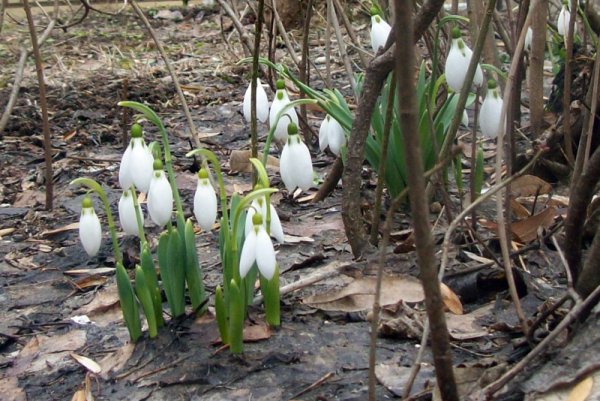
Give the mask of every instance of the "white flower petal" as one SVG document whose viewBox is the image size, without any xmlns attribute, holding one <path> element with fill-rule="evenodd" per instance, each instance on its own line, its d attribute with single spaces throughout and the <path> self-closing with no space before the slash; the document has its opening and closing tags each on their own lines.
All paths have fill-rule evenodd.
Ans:
<svg viewBox="0 0 600 401">
<path fill-rule="evenodd" d="M 256 107 L 257 111 L 257 119 L 264 123 L 269 116 L 269 104 L 267 95 L 261 83 L 260 79 L 257 79 Z M 244 117 L 246 121 L 250 122 L 251 118 L 251 85 L 250 83 L 244 95 L 243 110 Z"/>
<path fill-rule="evenodd" d="M 130 189 L 129 188 L 133 182 L 130 171 L 130 164 L 131 160 L 132 146 L 131 141 L 123 154 L 120 165 L 119 170 L 119 186 L 124 190 Z"/>
<path fill-rule="evenodd" d="M 298 117 L 294 107 L 286 111 L 278 121 L 274 134 L 275 139 L 281 142 L 287 140 L 288 135 L 287 128 L 291 120 L 294 124 L 298 125 Z M 277 91 L 271 106 L 269 116 L 269 121 L 270 127 L 273 127 L 277 115 L 286 105 L 290 103 L 290 100 L 285 89 L 282 89 Z M 282 98 L 279 100 L 280 92 Z M 287 115 L 290 117 L 285 117 Z"/>
<path fill-rule="evenodd" d="M 391 26 L 378 15 L 373 15 L 371 18 L 372 25 L 371 26 L 371 31 L 370 35 L 373 52 L 377 53 L 380 47 L 384 48 L 391 30 Z"/>
<path fill-rule="evenodd" d="M 503 105 L 503 101 L 497 93 L 497 89 L 489 90 L 483 103 L 480 110 L 479 119 L 480 128 L 483 135 L 487 137 L 496 137 L 500 129 L 505 127 L 504 126 L 500 127 L 501 122 L 500 119 Z"/>
<path fill-rule="evenodd" d="M 456 92 L 460 92 L 464 83 L 465 78 L 472 55 L 472 50 L 460 39 L 453 39 L 452 42 L 450 51 L 446 60 L 445 69 L 445 76 L 449 87 Z M 473 81 L 474 85 L 481 86 L 483 82 L 483 73 L 479 64 L 478 63 Z M 463 44 L 461 49 L 459 43 Z"/>
<path fill-rule="evenodd" d="M 325 150 L 328 146 L 328 130 L 330 117 L 331 116 L 327 115 L 326 116 L 323 120 L 320 126 L 319 133 L 319 146 L 321 151 L 325 151 Z"/>
<path fill-rule="evenodd" d="M 294 175 L 294 184 L 305 192 L 312 186 L 313 180 L 313 167 L 310 153 L 307 147 L 297 134 L 296 136 L 292 140 L 296 139 L 295 143 L 292 144 L 290 151 L 290 163 L 293 168 L 292 172 Z"/>
<path fill-rule="evenodd" d="M 245 222 L 245 237 L 249 236 L 254 226 L 252 220 L 252 218 L 256 212 L 254 207 L 247 208 L 247 212 Z M 253 201 L 251 206 L 255 206 L 255 202 Z"/>
<path fill-rule="evenodd" d="M 125 191 L 121 196 L 119 202 L 118 208 L 119 212 L 119 218 L 121 226 L 124 232 L 128 235 L 138 235 L 138 228 L 134 204 L 132 196 L 130 191 Z M 142 224 L 142 228 L 144 223 L 144 217 L 141 208 L 138 203 L 138 209 L 140 213 Z"/>
<path fill-rule="evenodd" d="M 284 235 L 281 223 L 277 212 L 274 206 L 270 204 L 270 235 L 277 240 L 280 244 L 284 243 Z"/>
<path fill-rule="evenodd" d="M 291 153 L 291 145 L 289 139 L 284 146 L 280 159 L 280 172 L 281 178 L 286 187 L 288 192 L 292 192 L 296 187 L 296 182 L 294 177 L 295 171 L 296 166 L 294 166 Z"/>
<path fill-rule="evenodd" d="M 330 149 L 336 156 L 339 155 L 341 149 L 346 143 L 346 138 L 344 130 L 337 120 L 331 117 L 328 127 L 328 142 Z"/>
<path fill-rule="evenodd" d="M 141 192 L 148 193 L 150 183 L 153 173 L 153 165 L 154 159 L 149 149 L 142 138 L 132 138 L 132 149 L 129 167 L 133 183 Z"/>
<path fill-rule="evenodd" d="M 79 232 L 80 240 L 88 256 L 93 257 L 98 253 L 101 245 L 102 235 L 101 224 L 93 208 L 82 208 L 79 226 Z"/>
<path fill-rule="evenodd" d="M 161 227 L 165 226 L 169 220 L 170 222 L 173 206 L 173 195 L 171 187 L 165 175 L 164 171 L 156 171 L 153 175 L 148 194 L 148 211 L 151 218 L 154 223 Z"/>
<path fill-rule="evenodd" d="M 275 252 L 271 240 L 264 227 L 260 227 L 256 236 L 256 242 L 255 247 L 256 251 L 256 261 L 259 271 L 266 279 L 271 280 L 273 277 L 275 271 L 276 261 Z M 241 271 L 241 264 L 240 266 L 240 273 Z"/>
<path fill-rule="evenodd" d="M 246 237 L 242 249 L 239 268 L 241 278 L 244 278 L 250 270 L 256 259 L 256 247 L 257 237 L 256 233 L 253 228 L 250 233 Z"/>
<path fill-rule="evenodd" d="M 528 27 L 525 38 L 524 47 L 524 48 L 526 51 L 530 51 L 531 49 L 532 39 L 533 31 L 531 27 L 532 26 Z"/>
<path fill-rule="evenodd" d="M 461 118 L 461 123 L 464 127 L 468 128 L 469 124 L 469 117 L 465 108 L 463 111 L 462 120 Z"/>
<path fill-rule="evenodd" d="M 198 223 L 204 231 L 210 231 L 217 217 L 217 197 L 214 189 L 207 178 L 198 179 L 197 188 L 194 197 L 194 214 Z"/>
<path fill-rule="evenodd" d="M 565 5 L 563 5 L 560 13 L 559 14 L 557 22 L 557 30 L 559 34 L 559 35 L 564 36 L 567 34 L 570 21 L 570 16 L 571 16 L 570 12 Z M 577 22 L 575 22 L 574 32 L 577 32 Z"/>
</svg>

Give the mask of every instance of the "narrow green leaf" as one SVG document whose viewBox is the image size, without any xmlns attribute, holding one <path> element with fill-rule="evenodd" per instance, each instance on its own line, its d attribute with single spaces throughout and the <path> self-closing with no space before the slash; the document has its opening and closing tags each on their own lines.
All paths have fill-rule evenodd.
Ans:
<svg viewBox="0 0 600 401">
<path fill-rule="evenodd" d="M 124 319 L 130 335 L 132 342 L 136 342 L 141 335 L 141 325 L 137 303 L 132 286 L 126 271 L 122 263 L 118 262 L 116 265 L 116 278 L 120 303 Z"/>
<path fill-rule="evenodd" d="M 151 289 L 149 287 L 142 268 L 138 265 L 135 270 L 135 292 L 141 304 L 148 323 L 149 335 L 151 339 L 157 336 L 157 327 L 156 314 L 154 308 L 154 304 L 151 293 Z"/>
<path fill-rule="evenodd" d="M 193 310 L 200 315 L 207 310 L 208 303 L 206 301 L 206 297 L 204 285 L 202 280 L 197 251 L 195 244 L 195 235 L 192 222 L 188 219 L 185 225 L 185 236 L 186 268 L 185 275 Z"/>
<path fill-rule="evenodd" d="M 243 351 L 243 335 L 244 313 L 244 302 L 239 288 L 235 280 L 231 280 L 230 285 L 229 314 L 229 343 L 231 352 L 235 354 L 241 354 Z"/>
</svg>

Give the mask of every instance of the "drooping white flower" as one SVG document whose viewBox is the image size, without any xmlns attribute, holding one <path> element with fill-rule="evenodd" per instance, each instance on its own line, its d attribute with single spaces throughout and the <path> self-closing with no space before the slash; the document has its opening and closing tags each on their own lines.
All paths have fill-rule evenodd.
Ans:
<svg viewBox="0 0 600 401">
<path fill-rule="evenodd" d="M 197 188 L 194 197 L 194 214 L 198 223 L 205 232 L 211 230 L 217 216 L 217 197 L 214 189 L 212 186 L 208 177 L 208 173 L 203 167 L 198 173 L 198 177 Z"/>
<path fill-rule="evenodd" d="M 371 20 L 371 30 L 370 35 L 373 52 L 377 53 L 380 48 L 384 48 L 391 30 L 391 26 L 384 20 L 382 19 L 380 15 L 372 15 Z"/>
<path fill-rule="evenodd" d="M 529 26 L 526 33 L 524 45 L 524 49 L 527 51 L 531 51 L 531 47 L 532 41 L 533 31 L 531 27 L 532 26 Z"/>
<path fill-rule="evenodd" d="M 297 126 L 290 124 L 289 131 L 289 135 L 286 143 L 283 149 L 280 160 L 280 175 L 288 191 L 292 193 L 297 187 L 304 191 L 308 190 L 312 185 L 313 177 L 313 170 L 311 156 L 307 146 L 304 143 L 298 134 Z"/>
<path fill-rule="evenodd" d="M 275 253 L 272 242 L 263 225 L 261 214 L 255 213 L 252 218 L 253 224 L 253 228 L 247 236 L 246 236 L 240 257 L 240 263 L 239 268 L 240 276 L 244 278 L 254 263 L 255 261 L 261 274 L 268 280 L 272 280 L 276 266 L 276 260 Z"/>
<path fill-rule="evenodd" d="M 264 123 L 269 116 L 269 104 L 267 95 L 263 87 L 262 87 L 260 79 L 257 78 L 256 103 L 256 112 L 258 120 Z M 243 108 L 243 112 L 245 120 L 249 122 L 251 121 L 251 85 L 250 83 L 244 95 Z"/>
<path fill-rule="evenodd" d="M 80 240 L 86 253 L 91 257 L 95 256 L 98 252 L 101 245 L 102 235 L 101 225 L 99 219 L 96 214 L 93 207 L 93 202 L 89 196 L 85 196 L 82 202 L 82 207 L 79 225 L 79 232 Z"/>
<path fill-rule="evenodd" d="M 501 116 L 503 104 L 503 100 L 500 96 L 496 83 L 493 79 L 488 82 L 488 91 L 480 109 L 479 120 L 480 128 L 483 135 L 487 137 L 496 137 L 498 133 L 504 131 L 505 124 L 501 124 Z"/>
<path fill-rule="evenodd" d="M 570 12 L 568 8 L 568 1 L 564 1 L 560 12 L 558 17 L 557 24 L 557 30 L 560 36 L 564 36 L 567 34 L 571 16 Z M 575 21 L 574 32 L 577 32 L 577 23 Z"/>
<path fill-rule="evenodd" d="M 461 120 L 461 124 L 466 128 L 468 128 L 469 124 L 469 117 L 465 108 L 463 111 L 463 114 Z"/>
<path fill-rule="evenodd" d="M 319 142 L 320 148 L 323 152 L 329 145 L 330 150 L 337 156 L 340 152 L 341 148 L 346 144 L 346 138 L 343 127 L 339 124 L 340 123 L 329 115 L 327 115 L 324 119 L 320 127 L 319 134 Z"/>
<path fill-rule="evenodd" d="M 123 230 L 127 235 L 133 235 L 137 236 L 139 232 L 138 229 L 136 214 L 134 204 L 133 197 L 136 194 L 132 194 L 132 190 L 125 190 L 122 194 L 120 198 L 118 207 L 120 224 Z M 141 218 L 142 228 L 144 223 L 144 216 L 141 209 L 140 205 L 138 203 L 138 210 Z"/>
<path fill-rule="evenodd" d="M 152 168 L 154 160 L 150 150 L 144 141 L 141 126 L 138 124 L 133 124 L 131 131 L 131 140 L 122 158 L 119 171 L 119 184 L 123 190 L 127 190 L 133 184 L 142 192 L 148 192 L 153 170 Z"/>
<path fill-rule="evenodd" d="M 249 210 L 248 208 L 245 225 L 245 234 L 247 237 L 253 228 L 253 217 L 257 211 L 261 214 L 263 227 L 264 226 L 266 230 L 267 215 L 267 211 L 266 207 L 267 203 L 264 197 L 253 201 Z M 284 243 L 284 235 L 281 223 L 277 212 L 274 206 L 269 203 L 270 215 L 269 234 L 280 243 Z"/>
<path fill-rule="evenodd" d="M 277 80 L 277 90 L 269 112 L 269 121 L 270 127 L 273 127 L 278 114 L 284 107 L 290 103 L 289 97 L 285 88 L 285 84 L 283 80 Z M 298 125 L 298 117 L 294 107 L 287 110 L 281 117 L 278 122 L 274 134 L 274 138 L 280 142 L 284 142 L 288 138 L 287 129 L 288 125 L 291 123 Z"/>
<path fill-rule="evenodd" d="M 460 29 L 455 26 L 452 30 L 452 40 L 451 47 L 446 60 L 445 69 L 445 76 L 449 87 L 456 92 L 460 92 L 464 83 L 465 77 L 473 54 L 471 49 L 466 45 L 462 39 Z M 483 74 L 480 66 L 478 63 L 473 80 L 473 83 L 477 86 L 481 86 L 483 82 Z"/>
<path fill-rule="evenodd" d="M 149 215 L 154 223 L 161 227 L 167 224 L 171 219 L 173 207 L 173 194 L 171 186 L 162 168 L 162 163 L 159 159 L 154 162 L 154 170 L 148 194 L 148 198 L 147 202 Z"/>
</svg>

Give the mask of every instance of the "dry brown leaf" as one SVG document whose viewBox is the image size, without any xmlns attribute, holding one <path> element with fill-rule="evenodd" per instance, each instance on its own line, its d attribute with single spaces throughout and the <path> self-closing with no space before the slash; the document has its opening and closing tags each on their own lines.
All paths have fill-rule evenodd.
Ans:
<svg viewBox="0 0 600 401">
<path fill-rule="evenodd" d="M 523 175 L 512 182 L 510 188 L 512 196 L 517 197 L 522 197 L 539 195 L 551 193 L 552 189 L 552 185 L 548 183 L 542 179 L 536 176 L 530 175 Z"/>
<path fill-rule="evenodd" d="M 374 296 L 376 280 L 374 277 L 365 277 L 356 279 L 342 289 L 323 294 L 316 294 L 303 300 L 304 303 L 313 307 L 324 310 L 350 312 L 367 311 L 372 308 Z M 412 303 L 422 302 L 424 299 L 424 293 L 421 284 L 418 279 L 411 276 L 403 275 L 405 276 L 392 276 L 384 277 L 382 283 L 380 304 L 383 306 L 396 304 L 401 301 Z"/>
<path fill-rule="evenodd" d="M 62 233 L 65 232 L 78 229 L 79 227 L 79 222 L 74 222 L 58 228 L 50 230 L 43 231 L 40 236 L 49 236 Z"/>
<path fill-rule="evenodd" d="M 78 280 L 73 282 L 73 284 L 78 290 L 83 291 L 91 288 L 95 288 L 103 285 L 108 281 L 107 277 L 103 276 L 95 275 L 84 277 Z"/>
<path fill-rule="evenodd" d="M 86 398 L 86 391 L 83 389 L 78 389 L 74 394 L 71 400 L 72 401 L 87 401 Z"/>
<path fill-rule="evenodd" d="M 526 218 L 530 217 L 530 213 L 528 209 L 523 205 L 519 202 L 517 201 L 513 198 L 510 199 L 510 204 L 513 215 L 520 219 Z"/>
<path fill-rule="evenodd" d="M 45 193 L 38 190 L 34 190 L 28 189 L 21 192 L 17 193 L 16 198 L 12 206 L 16 208 L 21 207 L 26 207 L 33 208 L 37 205 L 40 204 L 40 205 L 45 203 Z"/>
<path fill-rule="evenodd" d="M 440 283 L 440 288 L 443 302 L 447 309 L 452 313 L 458 315 L 463 315 L 463 307 L 461 302 L 457 295 L 444 283 Z"/>
<path fill-rule="evenodd" d="M 255 342 L 269 339 L 272 335 L 271 328 L 265 323 L 258 323 L 260 324 L 248 325 L 244 328 L 243 339 L 246 342 Z"/>
<path fill-rule="evenodd" d="M 567 398 L 567 401 L 584 401 L 587 399 L 591 392 L 594 382 L 592 377 L 588 376 L 572 388 Z"/>
<path fill-rule="evenodd" d="M 236 172 L 252 172 L 253 166 L 249 160 L 251 157 L 251 150 L 233 150 L 231 153 L 229 163 L 231 171 Z M 273 156 L 269 155 L 267 161 L 267 165 L 264 167 L 272 169 L 279 170 L 279 159 Z"/>
<path fill-rule="evenodd" d="M 95 374 L 99 374 L 102 370 L 101 366 L 90 358 L 76 354 L 71 352 L 70 355 L 75 360 L 89 371 Z"/>
<path fill-rule="evenodd" d="M 4 236 L 8 235 L 14 232 L 15 230 L 15 228 L 13 227 L 10 228 L 0 229 L 0 239 Z"/>
<path fill-rule="evenodd" d="M 494 304 L 489 304 L 467 314 L 459 315 L 447 313 L 446 318 L 449 333 L 452 338 L 456 340 L 469 340 L 486 336 L 488 333 L 487 329 L 477 323 L 478 319 L 491 313 Z"/>
<path fill-rule="evenodd" d="M 542 227 L 547 228 L 551 226 L 554 221 L 557 211 L 555 207 L 548 207 L 541 212 L 528 218 L 511 224 L 511 229 L 515 237 L 520 241 L 524 243 L 528 243 L 534 240 L 537 236 L 538 228 Z"/>
<path fill-rule="evenodd" d="M 69 275 L 74 275 L 72 276 L 78 275 L 93 274 L 100 275 L 104 274 L 113 273 L 115 270 L 115 268 L 103 267 L 102 268 L 84 269 L 74 269 L 62 272 L 64 273 L 62 274 Z"/>
<path fill-rule="evenodd" d="M 135 344 L 131 343 L 128 343 L 123 346 L 119 348 L 114 352 L 105 356 L 102 360 L 99 361 L 99 366 L 100 364 L 102 370 L 101 375 L 103 379 L 107 380 L 110 374 L 117 372 L 124 367 L 128 360 L 129 360 L 135 349 Z"/>
</svg>

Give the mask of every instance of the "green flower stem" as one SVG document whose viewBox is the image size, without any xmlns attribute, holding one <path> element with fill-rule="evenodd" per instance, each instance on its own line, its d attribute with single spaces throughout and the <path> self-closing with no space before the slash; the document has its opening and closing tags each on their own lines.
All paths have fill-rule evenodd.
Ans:
<svg viewBox="0 0 600 401">
<path fill-rule="evenodd" d="M 311 104 L 318 104 L 319 102 L 313 99 L 297 99 L 299 100 L 292 101 L 283 107 L 278 113 L 275 119 L 275 121 L 272 125 L 267 136 L 263 153 L 262 164 L 266 165 L 267 163 L 269 151 L 273 136 L 278 124 L 280 119 L 285 115 L 288 110 L 296 106 Z"/>
<path fill-rule="evenodd" d="M 117 238 L 116 229 L 109 203 L 104 190 L 97 182 L 89 178 L 82 177 L 71 181 L 69 185 L 85 185 L 98 195 L 102 202 L 107 218 L 108 226 L 111 237 L 114 255 L 116 263 L 122 263 L 122 256 Z"/>
<path fill-rule="evenodd" d="M 161 134 L 164 152 L 164 159 L 167 170 L 167 174 L 171 185 L 177 212 L 180 212 L 183 216 L 183 210 L 180 196 L 177 187 L 172 162 L 172 158 L 168 138 L 168 134 L 162 122 L 156 113 L 146 105 L 137 102 L 129 101 L 120 101 L 117 105 L 132 108 L 144 114 L 144 116 L 158 127 Z"/>
<path fill-rule="evenodd" d="M 164 319 L 162 313 L 162 299 L 154 262 L 148 244 L 145 244 L 142 248 L 140 259 L 141 267 L 144 273 L 144 277 L 151 294 L 154 308 L 156 322 L 158 327 L 164 326 Z"/>
<path fill-rule="evenodd" d="M 222 173 L 219 162 L 215 154 L 211 151 L 207 149 L 202 148 L 200 149 L 196 149 L 191 151 L 186 154 L 186 157 L 190 157 L 195 155 L 199 155 L 207 159 L 212 164 L 216 174 L 219 188 L 219 193 L 221 205 L 222 214 L 228 224 L 229 220 L 227 204 L 227 196 L 226 192 Z"/>
<path fill-rule="evenodd" d="M 279 275 L 279 266 L 276 265 L 275 273 L 271 280 L 267 280 L 264 276 L 260 275 L 260 280 L 261 290 L 263 294 L 266 320 L 269 325 L 273 327 L 277 327 L 281 325 L 280 312 L 280 298 Z"/>
<path fill-rule="evenodd" d="M 135 186 L 133 184 L 129 192 L 132 197 L 138 230 L 138 234 L 140 241 L 140 248 L 142 249 L 147 243 L 146 239 L 142 220 L 141 211 L 138 200 L 137 199 Z"/>
<path fill-rule="evenodd" d="M 219 329 L 220 334 L 223 344 L 229 344 L 229 334 L 228 316 L 226 304 L 224 298 L 223 291 L 220 286 L 217 286 L 215 292 L 215 307 L 217 324 Z"/>
</svg>

